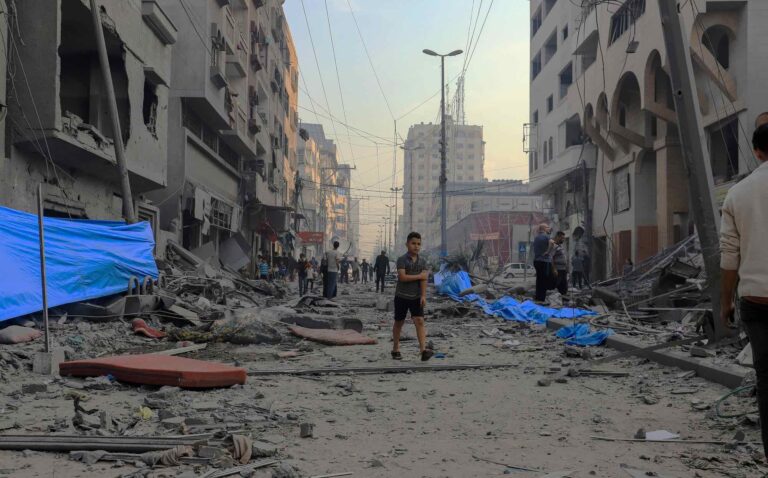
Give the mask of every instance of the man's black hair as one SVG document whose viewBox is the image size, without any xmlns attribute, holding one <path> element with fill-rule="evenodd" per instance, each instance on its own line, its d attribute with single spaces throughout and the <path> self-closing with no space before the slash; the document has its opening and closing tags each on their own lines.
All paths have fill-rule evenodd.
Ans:
<svg viewBox="0 0 768 478">
<path fill-rule="evenodd" d="M 563 231 L 558 231 L 556 234 L 556 236 L 565 236 L 565 232 Z"/>
<path fill-rule="evenodd" d="M 764 124 L 756 129 L 753 134 L 752 143 L 753 149 L 761 151 L 768 154 L 768 124 Z"/>
<path fill-rule="evenodd" d="M 340 245 L 338 241 L 334 241 L 333 244 L 334 249 L 337 249 L 339 246 Z"/>
<path fill-rule="evenodd" d="M 405 242 L 410 242 L 411 239 L 417 239 L 421 240 L 421 235 L 417 232 L 413 231 L 415 232 L 410 232 L 407 237 L 407 241 Z"/>
<path fill-rule="evenodd" d="M 382 250 L 381 253 L 381 255 L 386 255 L 386 251 L 384 250 Z"/>
</svg>

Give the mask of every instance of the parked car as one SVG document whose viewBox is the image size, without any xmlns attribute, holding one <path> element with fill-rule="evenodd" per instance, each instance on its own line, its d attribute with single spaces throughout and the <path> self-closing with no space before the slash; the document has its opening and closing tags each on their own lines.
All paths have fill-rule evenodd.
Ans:
<svg viewBox="0 0 768 478">
<path fill-rule="evenodd" d="M 532 265 L 523 263 L 509 263 L 504 266 L 504 269 L 502 275 L 504 278 L 513 279 L 521 279 L 527 277 L 535 277 L 535 269 Z"/>
</svg>

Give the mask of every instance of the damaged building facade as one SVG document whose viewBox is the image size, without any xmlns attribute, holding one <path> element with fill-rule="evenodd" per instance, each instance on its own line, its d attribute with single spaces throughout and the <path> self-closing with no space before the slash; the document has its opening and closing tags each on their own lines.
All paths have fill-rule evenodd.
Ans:
<svg viewBox="0 0 768 478">
<path fill-rule="evenodd" d="M 173 50 L 173 70 L 169 106 L 169 137 L 168 187 L 151 195 L 161 209 L 162 228 L 170 232 L 172 238 L 187 248 L 195 249 L 211 242 L 216 251 L 221 243 L 238 234 L 251 246 L 250 257 L 263 254 L 269 257 L 292 251 L 294 240 L 290 227 L 289 201 L 297 158 L 296 140 L 297 124 L 298 67 L 295 50 L 280 2 L 276 0 L 260 1 L 244 0 L 228 2 L 213 0 L 190 2 L 158 1 L 179 30 L 178 41 Z"/>
<path fill-rule="evenodd" d="M 37 184 L 43 183 L 43 207 L 47 216 L 104 219 L 121 218 L 122 200 L 113 144 L 115 136 L 109 116 L 107 99 L 98 59 L 93 19 L 88 0 L 54 0 L 44 2 L 3 2 L 3 12 L 11 12 L 0 31 L 7 53 L 2 60 L 7 61 L 7 97 L 3 94 L 2 103 L 8 107 L 4 119 L 4 157 L 0 170 L 4 183 L 0 191 L 0 204 L 20 210 L 35 212 Z M 167 187 L 168 112 L 172 48 L 177 36 L 176 27 L 155 1 L 100 1 L 100 13 L 115 91 L 121 128 L 118 138 L 124 143 L 135 207 L 139 219 L 150 221 L 157 233 L 158 209 L 148 199 L 149 192 Z"/>
<path fill-rule="evenodd" d="M 638 263 L 693 233 L 688 184 L 679 138 L 658 5 L 654 1 L 628 0 L 619 8 L 596 2 L 570 2 L 542 0 L 531 2 L 531 119 L 526 127 L 532 190 L 543 193 L 557 220 L 555 226 L 571 234 L 577 226 L 592 224 L 593 275 L 597 278 L 617 275 L 628 258 Z M 727 2 L 692 0 L 680 11 L 689 42 L 703 125 L 719 202 L 737 178 L 749 173 L 757 164 L 749 144 L 755 116 L 768 109 L 768 101 L 757 78 L 768 69 L 768 60 L 758 56 L 747 59 L 746 51 L 765 42 L 765 32 L 760 26 L 768 17 L 768 10 L 762 1 Z"/>
</svg>

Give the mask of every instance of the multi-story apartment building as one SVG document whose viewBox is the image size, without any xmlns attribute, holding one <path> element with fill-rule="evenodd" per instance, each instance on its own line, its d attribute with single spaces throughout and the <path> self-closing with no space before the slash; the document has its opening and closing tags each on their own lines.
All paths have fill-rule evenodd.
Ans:
<svg viewBox="0 0 768 478">
<path fill-rule="evenodd" d="M 4 80 L 1 87 L 3 108 L 9 108 L 2 121 L 4 161 L 0 162 L 3 185 L 0 189 L 0 204 L 17 209 L 35 212 L 37 184 L 44 183 L 43 207 L 47 216 L 100 219 L 119 219 L 122 215 L 122 197 L 114 150 L 114 140 L 123 141 L 132 191 L 138 217 L 156 224 L 157 209 L 145 200 L 145 194 L 167 186 L 167 149 L 172 46 L 177 38 L 177 27 L 157 2 L 148 0 L 99 0 L 100 14 L 115 90 L 121 131 L 113 132 L 97 50 L 96 37 L 89 2 L 80 0 L 52 0 L 43 2 L 16 2 L 13 16 L 7 14 L 0 30 L 4 47 L 2 74 L 5 79 L 5 60 L 12 72 L 7 78 L 9 93 L 6 101 Z M 2 10 L 7 13 L 8 5 L 2 1 Z"/>
<path fill-rule="evenodd" d="M 556 230 L 565 231 L 569 237 L 579 228 L 587 229 L 594 182 L 594 171 L 597 159 L 597 148 L 587 140 L 582 128 L 583 106 L 581 102 L 583 85 L 574 83 L 575 78 L 583 82 L 583 72 L 590 62 L 580 60 L 574 53 L 583 33 L 579 30 L 576 18 L 581 8 L 567 1 L 538 0 L 531 2 L 531 62 L 530 123 L 525 126 L 525 150 L 529 155 L 530 191 L 543 196 L 550 221 Z M 579 243 L 569 244 L 572 249 L 589 250 L 587 239 L 584 235 Z"/>
<path fill-rule="evenodd" d="M 295 169 L 297 120 L 296 101 L 298 67 L 292 41 L 279 0 L 240 0 L 234 1 L 204 0 L 193 2 L 157 0 L 179 31 L 177 43 L 174 47 L 169 114 L 170 145 L 167 189 L 152 196 L 162 209 L 163 227 L 173 231 L 184 246 L 192 249 L 211 241 L 215 247 L 234 234 L 241 233 L 252 246 L 252 254 L 274 255 L 292 247 L 289 216 L 289 174 Z"/>
<path fill-rule="evenodd" d="M 433 227 L 440 214 L 439 201 L 434 205 L 432 199 L 439 189 L 440 167 L 441 158 L 440 149 L 440 124 L 421 123 L 410 126 L 405 143 L 402 198 L 403 204 L 402 227 L 399 227 L 397 243 L 402 243 L 405 236 L 412 230 L 433 234 Z M 482 126 L 456 124 L 451 117 L 446 117 L 446 151 L 447 161 L 446 172 L 448 185 L 480 181 L 484 180 L 484 146 Z M 437 221 L 438 238 L 435 243 L 439 246 L 439 221 Z"/>
<path fill-rule="evenodd" d="M 336 187 L 340 185 L 341 171 L 345 165 L 339 165 L 337 158 L 337 147 L 333 140 L 326 138 L 322 124 L 300 123 L 300 127 L 314 140 L 318 147 L 320 160 L 320 202 L 318 210 L 318 231 L 323 231 L 325 240 L 324 247 L 329 247 L 333 240 L 345 239 L 347 228 L 346 216 L 345 188 Z"/>
<path fill-rule="evenodd" d="M 532 27 L 531 72 L 531 123 L 538 124 L 538 135 L 531 135 L 531 188 L 544 191 L 543 184 L 556 178 L 564 180 L 563 189 L 551 188 L 552 205 L 562 220 L 574 215 L 592 217 L 593 273 L 597 277 L 620 273 L 621 265 L 628 258 L 639 261 L 687 236 L 693 230 L 687 181 L 679 138 L 658 2 L 647 0 L 628 0 L 619 5 L 593 1 L 536 0 L 531 2 Z M 720 199 L 734 179 L 756 167 L 749 140 L 755 116 L 768 109 L 761 80 L 768 71 L 768 58 L 746 55 L 764 43 L 766 32 L 761 26 L 768 18 L 768 4 L 759 0 L 728 2 L 693 0 L 681 3 L 680 14 L 689 43 L 704 135 L 708 144 L 714 180 Z M 588 192 L 584 192 L 573 173 L 588 162 L 583 160 L 592 144 L 597 150 L 594 179 L 589 175 Z M 591 144 L 582 148 L 576 134 L 586 136 Z M 574 128 L 557 122 L 571 117 Z M 573 65 L 571 71 L 560 69 L 563 62 Z M 589 197 L 587 208 L 580 198 Z"/>
<path fill-rule="evenodd" d="M 301 184 L 301 193 L 299 197 L 299 212 L 304 218 L 300 223 L 301 230 L 312 232 L 323 232 L 320 226 L 322 222 L 320 212 L 322 198 L 320 166 L 320 150 L 314 139 L 310 137 L 306 140 L 300 137 L 298 141 L 298 168 Z M 302 251 L 309 257 L 318 256 L 322 249 L 324 240 L 317 244 L 302 244 Z"/>
</svg>

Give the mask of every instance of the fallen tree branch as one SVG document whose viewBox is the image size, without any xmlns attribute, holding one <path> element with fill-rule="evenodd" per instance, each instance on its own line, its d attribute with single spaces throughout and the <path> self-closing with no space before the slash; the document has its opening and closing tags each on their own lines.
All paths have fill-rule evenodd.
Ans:
<svg viewBox="0 0 768 478">
<path fill-rule="evenodd" d="M 484 369 L 493 369 L 518 367 L 518 364 L 463 364 L 441 365 L 419 365 L 416 364 L 412 365 L 375 367 L 352 367 L 330 368 L 296 369 L 289 369 L 253 370 L 247 373 L 251 376 L 290 375 L 311 375 L 352 373 L 359 374 L 377 374 L 419 372 L 429 372 L 452 371 Z"/>
</svg>

